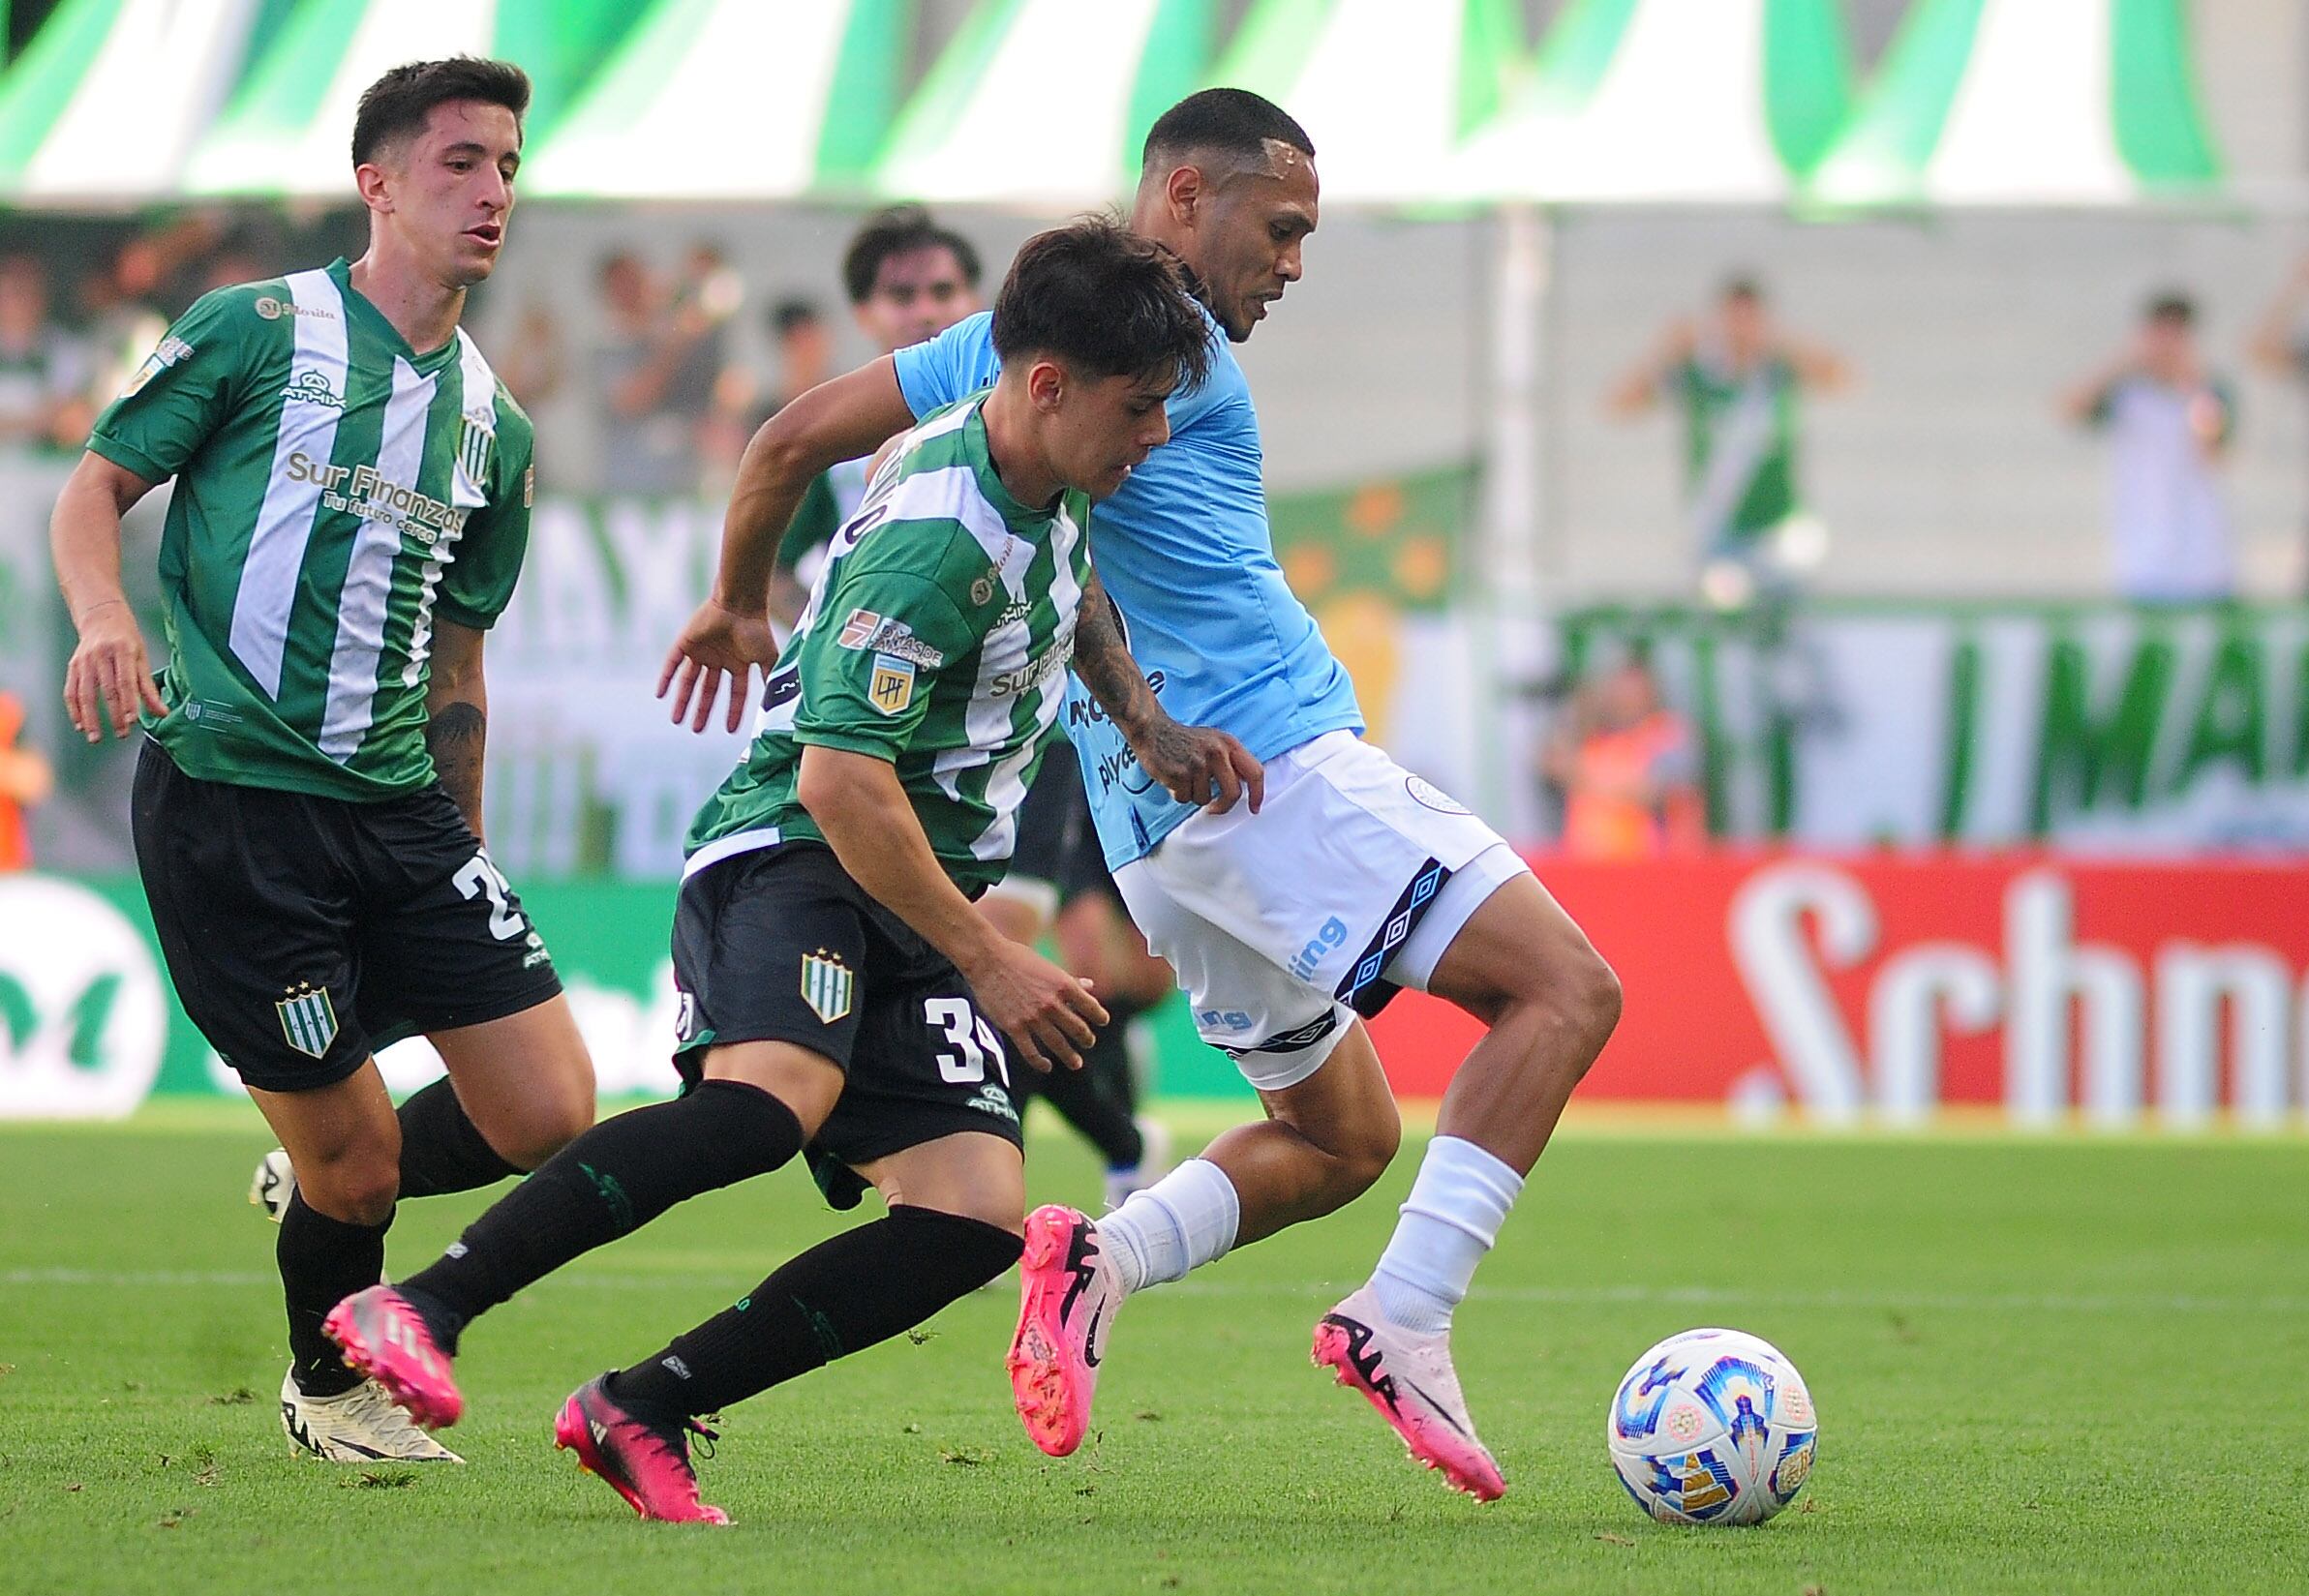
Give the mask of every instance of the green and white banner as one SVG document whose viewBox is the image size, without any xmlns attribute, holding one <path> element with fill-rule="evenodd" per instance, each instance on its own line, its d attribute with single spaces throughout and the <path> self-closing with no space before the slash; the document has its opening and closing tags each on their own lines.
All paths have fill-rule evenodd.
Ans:
<svg viewBox="0 0 2309 1596">
<path fill-rule="evenodd" d="M 1826 147 L 1848 106 L 1851 67 L 1838 0 L 1571 0 L 1545 40 L 1531 78 L 1499 120 L 1473 137 L 1451 166 L 1444 186 L 1469 199 L 1536 202 L 1777 203 Z"/>
<path fill-rule="evenodd" d="M 2110 205 L 2210 195 L 2220 173 L 2199 105 L 2182 0 L 1916 0 L 1852 118 L 1813 175 L 1808 196 L 1833 205 Z"/>
<path fill-rule="evenodd" d="M 914 28 L 914 0 L 659 0 L 614 57 L 595 75 L 561 128 L 536 138 L 524 173 L 524 192 L 532 196 L 656 200 L 776 200 L 815 194 L 858 195 L 885 137 L 901 90 L 899 78 Z"/>
<path fill-rule="evenodd" d="M 1196 87 L 1210 59 L 1214 26 L 1210 0 L 980 0 L 898 118 L 871 186 L 886 197 L 933 201 L 981 201 L 1059 207 L 1102 202 L 1127 193 L 1136 179 L 1140 143 L 1156 116 Z M 1063 106 L 1063 129 L 1052 126 L 1054 105 Z M 1051 99 L 1054 84 L 1065 85 L 1061 101 Z"/>
<path fill-rule="evenodd" d="M 1649 640 L 1672 703 L 1691 717 L 1703 746 L 1710 817 L 1718 835 L 1781 838 L 1818 847 L 2048 845 L 2090 854 L 2155 855 L 2309 849 L 2309 607 L 2138 610 L 2110 605 L 1916 606 L 1823 603 L 1777 628 L 1698 616 L 1595 610 L 1565 617 L 1559 639 L 1565 674 L 1575 676 L 1635 636 Z"/>
</svg>

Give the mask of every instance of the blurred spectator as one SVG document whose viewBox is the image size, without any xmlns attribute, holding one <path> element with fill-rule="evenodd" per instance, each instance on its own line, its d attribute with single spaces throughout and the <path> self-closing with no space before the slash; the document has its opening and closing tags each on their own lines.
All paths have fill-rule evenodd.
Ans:
<svg viewBox="0 0 2309 1596">
<path fill-rule="evenodd" d="M 29 255 L 14 254 L 0 258 L 0 453 L 12 454 L 74 449 L 84 443 L 95 414 L 88 394 L 92 367 L 85 346 L 51 318 L 46 275 L 41 263 Z"/>
<path fill-rule="evenodd" d="M 1724 284 L 1712 314 L 1700 322 L 1679 318 L 1664 331 L 1655 346 L 1606 396 L 1608 412 L 1632 419 L 1665 399 L 1679 407 L 1685 430 L 1685 486 L 1688 515 L 1699 549 L 1703 592 L 1718 608 L 1739 608 L 1755 596 L 1786 593 L 1825 556 L 1826 530 L 1804 507 L 1798 478 L 1802 394 L 1839 390 L 1849 382 L 1849 368 L 1835 352 L 1777 328 L 1758 281 L 1737 275 Z"/>
<path fill-rule="evenodd" d="M 40 752 L 15 746 L 26 723 L 22 701 L 13 693 L 0 688 L 0 872 L 22 870 L 32 865 L 26 811 L 46 801 L 53 788 L 53 774 L 49 763 Z"/>
<path fill-rule="evenodd" d="M 1562 789 L 1565 802 L 1564 850 L 1584 858 L 1642 858 L 1699 849 L 1705 841 L 1704 805 L 1698 791 L 1692 738 L 1683 716 L 1665 707 L 1647 653 L 1639 645 L 1616 666 L 1583 682 L 1573 693 L 1542 753 L 1542 775 Z"/>
<path fill-rule="evenodd" d="M 935 336 L 980 310 L 981 256 L 965 237 L 940 226 L 925 207 L 901 204 L 871 215 L 851 238 L 842 262 L 843 283 L 855 322 L 879 352 L 887 354 Z M 870 459 L 838 464 L 812 484 L 779 546 L 774 574 L 772 613 L 788 625 L 800 614 L 828 542 L 863 498 Z"/>
<path fill-rule="evenodd" d="M 832 333 L 815 302 L 797 297 L 781 300 L 772 307 L 769 318 L 776 366 L 765 417 L 834 375 Z"/>
<path fill-rule="evenodd" d="M 595 386 L 604 404 L 600 444 L 602 487 L 611 494 L 668 496 L 695 493 L 700 485 L 699 435 L 722 363 L 721 348 L 729 308 L 696 273 L 696 255 L 679 294 L 669 298 L 638 256 L 621 251 L 602 261 L 599 280 L 607 327 L 595 358 Z"/>
<path fill-rule="evenodd" d="M 563 343 L 551 307 L 541 299 L 531 299 L 524 304 L 509 336 L 492 343 L 494 369 L 518 403 L 532 413 L 558 394 L 565 374 Z"/>
<path fill-rule="evenodd" d="M 2309 256 L 2302 257 L 2275 294 L 2255 330 L 2249 346 L 2249 356 L 2258 367 L 2271 375 L 2309 385 L 2309 334 L 2300 330 L 2304 311 L 2309 309 Z"/>
<path fill-rule="evenodd" d="M 2119 596 L 2138 603 L 2174 603 L 2227 598 L 2234 591 L 2231 523 L 2216 472 L 2233 430 L 2235 410 L 2229 386 L 2206 371 L 2195 340 L 2195 303 L 2182 293 L 2164 293 L 2146 305 L 2135 338 L 2113 360 L 2065 392 L 2060 404 L 2067 420 L 2107 432 L 2109 439 L 2111 537 L 2115 583 Z"/>
</svg>

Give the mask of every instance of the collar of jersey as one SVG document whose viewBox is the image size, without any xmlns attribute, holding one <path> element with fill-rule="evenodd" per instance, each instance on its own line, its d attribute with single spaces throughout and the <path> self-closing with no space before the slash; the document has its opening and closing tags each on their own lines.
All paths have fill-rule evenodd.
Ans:
<svg viewBox="0 0 2309 1596">
<path fill-rule="evenodd" d="M 356 316 L 368 325 L 421 376 L 429 376 L 457 359 L 459 340 L 454 330 L 448 341 L 437 350 L 419 354 L 379 308 L 352 286 L 349 279 L 349 260 L 341 256 L 325 269 L 338 287 L 350 316 Z"/>
<path fill-rule="evenodd" d="M 1048 508 L 1037 509 L 1021 504 L 1001 480 L 993 462 L 983 417 L 983 407 L 991 393 L 990 387 L 972 401 L 964 428 L 965 442 L 975 456 L 987 464 L 976 471 L 983 494 L 1013 528 L 1023 533 L 1038 534 L 1046 530 L 1066 502 L 1071 490 L 1062 489 L 1056 501 Z"/>
</svg>

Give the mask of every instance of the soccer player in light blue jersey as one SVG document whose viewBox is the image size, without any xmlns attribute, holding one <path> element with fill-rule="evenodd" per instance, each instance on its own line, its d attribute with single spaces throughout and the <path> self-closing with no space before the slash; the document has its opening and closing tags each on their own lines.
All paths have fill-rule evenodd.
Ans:
<svg viewBox="0 0 2309 1596">
<path fill-rule="evenodd" d="M 1211 323 L 1212 375 L 1170 403 L 1172 434 L 1093 517 L 1091 555 L 1112 609 L 1080 622 L 1064 722 L 1079 755 L 1105 852 L 1133 918 L 1189 992 L 1200 1035 L 1234 1058 L 1265 1105 L 1265 1122 L 1237 1128 L 1101 1220 L 1048 1207 L 1028 1219 L 1021 1319 L 1009 1360 L 1021 1417 L 1039 1447 L 1061 1456 L 1080 1444 L 1109 1331 L 1122 1300 L 1295 1222 L 1332 1212 L 1371 1187 L 1398 1149 L 1400 1120 L 1364 1020 L 1406 985 L 1452 1001 L 1489 1027 L 1456 1074 L 1409 1201 L 1371 1279 L 1317 1323 L 1315 1357 L 1371 1400 L 1419 1459 L 1481 1500 L 1501 1494 L 1504 1481 L 1476 1435 L 1449 1357 L 1450 1319 L 1569 1097 L 1615 1025 L 1622 1002 L 1616 977 L 1517 856 L 1484 822 L 1366 742 L 1351 681 L 1284 580 L 1271 550 L 1257 415 L 1233 351 L 1302 273 L 1302 245 L 1319 221 L 1313 142 L 1291 117 L 1256 94 L 1220 88 L 1188 97 L 1150 130 L 1131 226 L 1184 260 Z M 676 645 L 666 670 L 702 727 L 725 675 L 735 694 L 775 656 L 762 609 L 769 557 L 811 476 L 990 380 L 997 366 L 983 316 L 803 395 L 750 444 L 729 512 L 721 580 Z M 1146 765 L 1148 722 L 1170 717 L 1229 732 L 1263 766 L 1263 803 L 1208 801 L 1212 788 Z"/>
</svg>

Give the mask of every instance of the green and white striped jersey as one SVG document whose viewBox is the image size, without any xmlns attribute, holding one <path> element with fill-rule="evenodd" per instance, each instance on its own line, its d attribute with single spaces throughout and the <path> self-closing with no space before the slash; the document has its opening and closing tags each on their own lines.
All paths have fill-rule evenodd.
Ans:
<svg viewBox="0 0 2309 1596">
<path fill-rule="evenodd" d="M 435 774 L 425 740 L 427 666 L 436 617 L 485 629 L 509 601 L 525 551 L 533 488 L 532 426 L 463 329 L 443 348 L 421 355 L 352 287 L 342 258 L 328 267 L 210 292 L 184 315 L 98 422 L 88 447 L 148 482 L 176 478 L 159 556 L 169 657 L 160 686 L 168 712 L 144 726 L 188 774 L 218 781 L 373 801 L 424 786 Z"/>
<path fill-rule="evenodd" d="M 890 760 L 940 863 L 966 892 L 998 881 L 1016 843 L 1016 814 L 1061 707 L 1080 600 L 1088 576 L 1087 497 L 1069 491 L 1052 508 L 1024 507 L 1006 491 L 988 455 L 981 393 L 931 414 L 904 438 L 835 537 L 797 628 L 768 679 L 762 727 L 744 761 L 701 810 L 688 835 L 689 874 L 724 857 L 796 838 L 824 838 L 795 796 L 802 747 L 812 743 Z"/>
</svg>

